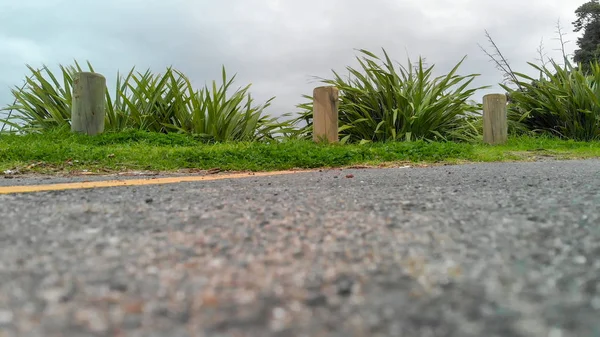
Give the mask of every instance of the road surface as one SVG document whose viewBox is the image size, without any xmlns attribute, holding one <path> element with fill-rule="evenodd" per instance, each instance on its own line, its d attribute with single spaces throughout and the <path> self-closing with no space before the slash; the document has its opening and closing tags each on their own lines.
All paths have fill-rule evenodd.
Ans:
<svg viewBox="0 0 600 337">
<path fill-rule="evenodd" d="M 253 336 L 412 336 L 530 336 L 559 337 L 600 336 L 600 160 L 585 161 L 485 164 L 420 168 L 327 170 L 287 175 L 146 186 L 132 186 L 0 195 L 0 336 Z M 1 185 L 52 183 L 57 179 L 31 180 L 0 179 Z"/>
</svg>

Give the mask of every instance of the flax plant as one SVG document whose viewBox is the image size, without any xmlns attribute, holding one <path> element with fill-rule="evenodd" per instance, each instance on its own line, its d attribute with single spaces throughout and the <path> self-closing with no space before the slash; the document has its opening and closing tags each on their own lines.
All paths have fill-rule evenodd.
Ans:
<svg viewBox="0 0 600 337">
<path fill-rule="evenodd" d="M 222 81 L 218 86 L 216 80 L 198 90 L 193 88 L 190 80 L 181 72 L 170 67 L 162 74 L 154 74 L 149 70 L 143 73 L 135 72 L 135 67 L 124 76 L 117 74 L 115 90 L 113 94 L 106 90 L 106 108 L 105 131 L 116 132 L 131 129 L 162 133 L 177 132 L 197 135 L 209 141 L 247 141 L 276 139 L 276 132 L 286 132 L 289 122 L 283 122 L 264 114 L 264 110 L 269 106 L 274 98 L 267 100 L 264 104 L 256 105 L 249 91 L 250 85 L 236 90 L 232 87 L 235 76 L 229 79 L 223 66 L 222 71 Z M 59 128 L 63 129 L 70 126 L 73 76 L 77 72 L 84 71 L 75 61 L 75 66 L 67 67 L 60 66 L 63 83 L 45 66 L 41 71 L 28 66 L 32 74 L 23 88 L 16 88 L 11 91 L 16 103 L 3 109 L 15 112 L 11 117 L 0 121 L 8 124 L 18 131 L 24 133 L 43 132 Z M 88 61 L 88 71 L 94 71 Z"/>
<path fill-rule="evenodd" d="M 16 87 L 11 90 L 15 103 L 0 110 L 10 111 L 11 115 L 5 119 L 0 119 L 0 121 L 9 125 L 18 131 L 29 132 L 37 132 L 45 130 L 63 127 L 70 122 L 70 117 L 72 97 L 72 86 L 74 74 L 83 70 L 76 61 L 74 66 L 65 67 L 60 64 L 60 69 L 62 77 L 62 84 L 58 79 L 45 65 L 42 69 L 36 69 L 27 64 L 27 67 L 32 74 L 26 78 L 24 87 Z M 92 65 L 88 63 L 89 70 L 93 71 Z"/>
<path fill-rule="evenodd" d="M 517 89 L 513 89 L 506 85 L 501 85 L 509 94 L 511 101 L 509 108 L 512 114 L 519 117 L 519 121 L 525 125 L 529 130 L 553 135 L 562 138 L 583 141 L 600 140 L 600 66 L 597 62 L 590 65 L 588 72 L 584 73 L 580 65 L 577 69 L 567 62 L 563 67 L 551 60 L 551 66 L 542 66 L 531 63 L 528 64 L 540 73 L 540 77 L 536 79 L 521 73 L 515 73 Z"/>
<path fill-rule="evenodd" d="M 349 75 L 346 79 L 333 70 L 334 78 L 321 81 L 326 84 L 335 86 L 340 90 L 339 127 L 341 142 L 352 142 L 406 141 L 419 140 L 434 141 L 463 140 L 467 141 L 476 139 L 481 135 L 477 125 L 481 115 L 481 106 L 477 104 L 469 104 L 468 100 L 479 88 L 466 89 L 479 74 L 461 76 L 456 74 L 464 58 L 446 75 L 433 77 L 434 66 L 425 66 L 422 57 L 415 66 L 408 59 L 408 68 L 400 65 L 397 69 L 385 50 L 383 60 L 367 50 L 360 50 L 361 56 L 357 58 L 361 69 L 347 68 Z M 298 106 L 302 111 L 293 123 L 305 123 L 293 137 L 312 137 L 312 105 L 309 101 Z"/>
</svg>

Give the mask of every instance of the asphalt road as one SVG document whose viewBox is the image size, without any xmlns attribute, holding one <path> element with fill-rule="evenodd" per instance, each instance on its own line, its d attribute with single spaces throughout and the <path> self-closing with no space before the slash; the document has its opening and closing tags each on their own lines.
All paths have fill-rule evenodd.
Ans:
<svg viewBox="0 0 600 337">
<path fill-rule="evenodd" d="M 126 187 L 0 195 L 0 336 L 257 336 L 411 336 L 542 336 L 547 337 L 600 336 L 600 160 L 583 161 L 451 166 L 424 168 L 335 170 L 280 176 L 154 186 Z M 2 179 L 2 185 L 26 182 Z"/>
</svg>

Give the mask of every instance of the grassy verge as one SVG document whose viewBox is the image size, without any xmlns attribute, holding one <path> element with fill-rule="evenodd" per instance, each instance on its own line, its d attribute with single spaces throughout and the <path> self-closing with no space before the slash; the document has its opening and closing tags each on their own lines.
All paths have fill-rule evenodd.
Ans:
<svg viewBox="0 0 600 337">
<path fill-rule="evenodd" d="M 44 173 L 111 172 L 132 170 L 173 171 L 184 169 L 198 169 L 202 170 L 217 169 L 231 171 L 259 171 L 340 167 L 358 165 L 377 165 L 384 166 L 402 163 L 416 163 L 420 164 L 533 160 L 543 157 L 566 159 L 600 157 L 600 142 L 582 142 L 564 141 L 547 138 L 512 138 L 508 144 L 500 146 L 488 146 L 483 144 L 407 142 L 376 143 L 363 145 L 321 145 L 306 141 L 294 141 L 270 144 L 254 142 L 245 142 L 205 144 L 191 136 L 176 134 L 162 134 L 132 131 L 89 137 L 60 132 L 41 135 L 28 135 L 24 136 L 0 135 L 0 172 L 10 170 L 25 173 L 29 172 Z"/>
</svg>

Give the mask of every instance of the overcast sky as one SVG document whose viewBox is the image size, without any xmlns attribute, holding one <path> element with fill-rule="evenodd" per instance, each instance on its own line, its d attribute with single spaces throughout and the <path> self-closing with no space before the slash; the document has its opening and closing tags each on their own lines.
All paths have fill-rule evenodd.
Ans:
<svg viewBox="0 0 600 337">
<path fill-rule="evenodd" d="M 567 51 L 572 54 L 577 36 L 573 31 L 574 10 L 586 0 L 330 0 L 326 1 L 308 0 L 132 0 L 24 0 L 18 1 L 0 0 L 0 102 L 2 106 L 12 103 L 10 87 L 21 84 L 28 73 L 26 63 L 38 68 L 44 64 L 55 70 L 58 64 L 71 65 L 74 58 L 83 64 L 87 60 L 112 83 L 118 70 L 125 72 L 134 66 L 142 71 L 149 68 L 157 73 L 171 65 L 182 71 L 198 86 L 219 78 L 222 64 L 230 74 L 237 73 L 237 87 L 252 83 L 251 91 L 258 102 L 277 96 L 268 113 L 275 115 L 296 111 L 295 105 L 303 101 L 301 94 L 310 94 L 317 84 L 313 76 L 330 77 L 332 69 L 343 71 L 347 65 L 355 65 L 356 49 L 363 48 L 379 53 L 384 47 L 394 59 L 405 65 L 408 56 L 415 60 L 420 55 L 436 66 L 437 74 L 447 72 L 466 54 L 467 58 L 460 70 L 460 74 L 477 73 L 483 74 L 474 85 L 495 85 L 494 92 L 502 76 L 478 46 L 490 47 L 483 31 L 487 29 L 515 70 L 532 73 L 526 61 L 535 61 L 540 40 L 544 40 L 547 54 L 559 60 L 556 24 L 559 19 L 567 36 Z"/>
</svg>

